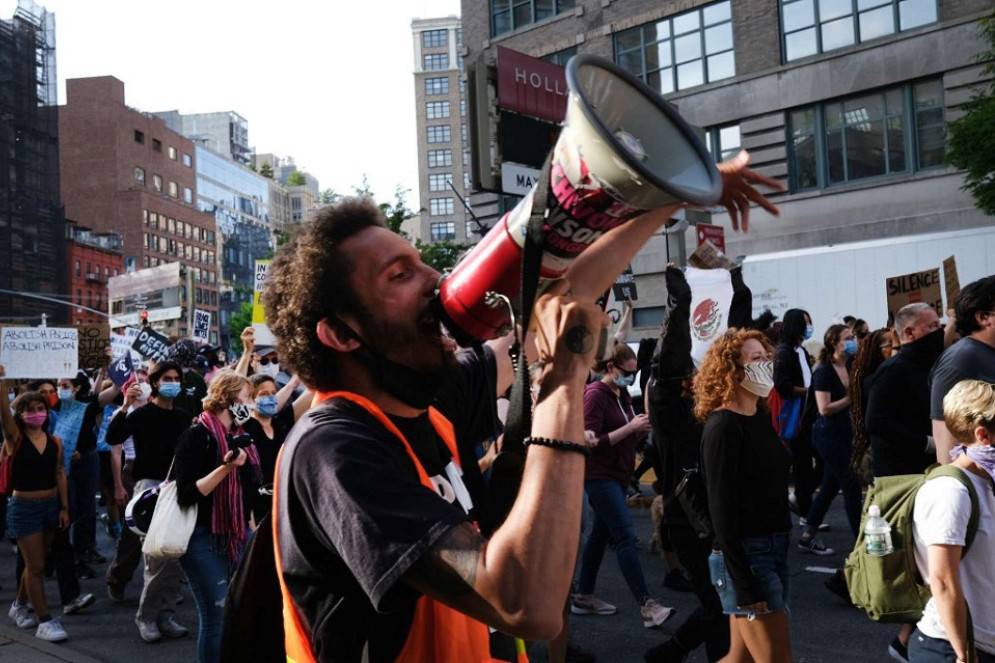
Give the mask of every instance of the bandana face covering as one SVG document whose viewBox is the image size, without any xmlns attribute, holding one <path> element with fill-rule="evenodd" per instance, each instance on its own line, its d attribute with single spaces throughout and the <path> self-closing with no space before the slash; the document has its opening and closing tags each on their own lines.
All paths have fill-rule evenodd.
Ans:
<svg viewBox="0 0 995 663">
<path fill-rule="evenodd" d="M 965 455 L 985 470 L 988 475 L 995 481 L 995 450 L 992 446 L 979 444 L 969 447 L 959 445 L 953 448 L 950 453 L 951 460 L 956 460 L 960 455 Z"/>
<path fill-rule="evenodd" d="M 746 364 L 743 368 L 745 375 L 741 383 L 742 387 L 751 393 L 765 398 L 769 395 L 773 387 L 774 382 L 773 375 L 773 361 L 763 361 Z"/>
</svg>

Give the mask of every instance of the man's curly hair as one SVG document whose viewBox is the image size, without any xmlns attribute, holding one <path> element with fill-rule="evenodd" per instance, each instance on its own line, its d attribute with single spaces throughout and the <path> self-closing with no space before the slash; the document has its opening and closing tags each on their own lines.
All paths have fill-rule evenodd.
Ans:
<svg viewBox="0 0 995 663">
<path fill-rule="evenodd" d="M 387 227 L 382 212 L 369 198 L 347 198 L 341 202 L 320 209 L 314 219 L 303 224 L 290 241 L 278 250 L 268 271 L 262 300 L 266 313 L 267 324 L 277 339 L 278 354 L 282 364 L 291 366 L 306 385 L 323 391 L 334 388 L 337 353 L 320 342 L 316 334 L 317 325 L 321 320 L 343 313 L 356 312 L 359 306 L 350 278 L 353 268 L 351 257 L 339 249 L 343 241 L 369 227 Z"/>
<path fill-rule="evenodd" d="M 713 411 L 732 402 L 733 396 L 739 383 L 735 378 L 737 369 L 741 367 L 741 356 L 742 348 L 746 341 L 753 339 L 759 341 L 769 354 L 772 349 L 764 333 L 756 330 L 736 329 L 730 328 L 710 346 L 694 379 L 693 390 L 695 400 L 694 413 L 698 420 L 704 422 Z"/>
</svg>

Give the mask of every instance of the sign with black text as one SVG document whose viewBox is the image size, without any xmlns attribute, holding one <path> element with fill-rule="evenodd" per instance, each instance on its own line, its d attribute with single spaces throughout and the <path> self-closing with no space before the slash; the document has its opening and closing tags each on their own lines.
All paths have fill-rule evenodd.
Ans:
<svg viewBox="0 0 995 663">
<path fill-rule="evenodd" d="M 942 317 L 944 313 L 943 308 L 940 270 L 938 268 L 905 275 L 887 278 L 886 283 L 888 314 L 889 321 L 894 320 L 895 313 L 907 304 L 924 302 L 928 304 Z"/>
<path fill-rule="evenodd" d="M 98 368 L 106 366 L 111 362 L 107 350 L 111 347 L 110 332 L 110 326 L 106 324 L 89 324 L 87 325 L 77 325 L 78 337 L 79 368 L 88 369 Z"/>
<path fill-rule="evenodd" d="M 78 332 L 76 328 L 40 327 L 4 327 L 0 332 L 0 364 L 5 367 L 6 378 L 49 378 L 75 377 L 78 368 Z"/>
<path fill-rule="evenodd" d="M 637 301 L 638 297 L 634 275 L 630 265 L 618 276 L 612 287 L 614 296 L 617 301 L 621 302 L 627 299 L 631 301 Z"/>
<path fill-rule="evenodd" d="M 196 341 L 200 341 L 204 343 L 208 342 L 210 324 L 211 320 L 211 314 L 209 311 L 197 310 L 195 309 L 194 313 L 193 328 L 191 336 Z"/>
</svg>

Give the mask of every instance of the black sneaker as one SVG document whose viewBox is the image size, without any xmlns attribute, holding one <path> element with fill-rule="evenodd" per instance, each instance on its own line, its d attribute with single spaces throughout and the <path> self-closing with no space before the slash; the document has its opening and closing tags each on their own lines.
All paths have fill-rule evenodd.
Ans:
<svg viewBox="0 0 995 663">
<path fill-rule="evenodd" d="M 834 555 L 835 551 L 834 549 L 826 547 L 817 537 L 813 537 L 807 540 L 803 539 L 800 539 L 797 545 L 800 550 L 822 556 Z"/>
<path fill-rule="evenodd" d="M 691 592 L 693 590 L 688 580 L 681 569 L 677 568 L 667 573 L 663 582 L 664 587 L 680 592 Z"/>
<path fill-rule="evenodd" d="M 898 637 L 896 636 L 889 645 L 888 650 L 888 654 L 894 659 L 905 663 L 909 663 L 907 648 L 906 646 L 902 644 Z"/>
<path fill-rule="evenodd" d="M 81 561 L 76 564 L 75 570 L 76 574 L 79 579 L 92 579 L 97 577 L 95 570 L 86 563 Z"/>
</svg>

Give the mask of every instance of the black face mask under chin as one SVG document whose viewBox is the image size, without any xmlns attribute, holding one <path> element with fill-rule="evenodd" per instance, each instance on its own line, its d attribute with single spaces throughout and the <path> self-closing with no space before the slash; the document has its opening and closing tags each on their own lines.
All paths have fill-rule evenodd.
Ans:
<svg viewBox="0 0 995 663">
<path fill-rule="evenodd" d="M 354 339 L 360 343 L 360 347 L 352 353 L 354 358 L 368 368 L 378 386 L 407 405 L 417 409 L 427 409 L 434 401 L 444 382 L 444 376 L 442 372 L 432 375 L 426 375 L 389 359 L 375 350 L 353 330 L 342 322 L 342 325 Z"/>
</svg>

